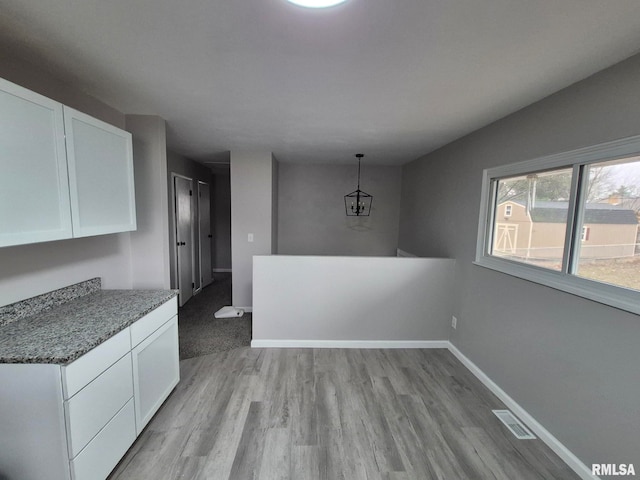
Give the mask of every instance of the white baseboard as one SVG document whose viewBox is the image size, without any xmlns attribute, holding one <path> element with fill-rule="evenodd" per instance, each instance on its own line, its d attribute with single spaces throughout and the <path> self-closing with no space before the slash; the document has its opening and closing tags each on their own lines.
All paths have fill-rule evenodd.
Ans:
<svg viewBox="0 0 640 480">
<path fill-rule="evenodd" d="M 528 427 L 548 446 L 579 476 L 584 480 L 598 480 L 599 477 L 592 475 L 590 469 L 547 430 L 532 416 L 492 380 L 474 363 L 467 357 L 452 343 L 448 342 L 448 347 L 452 354 L 468 369 L 495 395 Z"/>
<path fill-rule="evenodd" d="M 397 349 L 401 348 L 412 349 L 439 348 L 448 348 L 449 342 L 445 340 L 443 341 L 382 341 L 338 340 L 279 340 L 267 339 L 265 340 L 252 340 L 251 345 L 252 348 L 334 348 L 353 349 L 357 348 L 362 349 Z"/>
</svg>

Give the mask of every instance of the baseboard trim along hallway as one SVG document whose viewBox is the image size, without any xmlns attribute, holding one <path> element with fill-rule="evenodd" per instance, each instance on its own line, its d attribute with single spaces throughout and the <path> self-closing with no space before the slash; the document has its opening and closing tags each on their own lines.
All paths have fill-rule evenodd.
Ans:
<svg viewBox="0 0 640 480">
<path fill-rule="evenodd" d="M 372 341 L 364 340 L 360 341 L 352 340 L 269 340 L 251 340 L 251 348 L 298 348 L 383 349 L 414 348 L 419 349 L 442 348 L 448 349 L 470 372 L 495 395 L 528 427 L 549 447 L 578 475 L 584 480 L 598 480 L 599 477 L 592 475 L 590 469 L 531 415 L 503 390 L 473 362 L 460 351 L 457 347 L 447 340 L 431 341 Z"/>
<path fill-rule="evenodd" d="M 421 349 L 438 348 L 449 348 L 449 342 L 445 340 L 439 341 L 392 341 L 346 340 L 342 341 L 336 340 L 276 340 L 269 339 L 265 340 L 251 340 L 251 348 L 329 348 L 352 349 L 408 349 L 417 348 Z"/>
</svg>

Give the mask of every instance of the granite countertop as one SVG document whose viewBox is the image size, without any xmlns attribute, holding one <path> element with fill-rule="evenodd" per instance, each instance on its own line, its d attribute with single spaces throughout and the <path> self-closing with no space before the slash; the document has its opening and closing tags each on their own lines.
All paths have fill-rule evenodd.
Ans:
<svg viewBox="0 0 640 480">
<path fill-rule="evenodd" d="M 41 312 L 17 320 L 0 327 L 0 363 L 27 363 L 68 364 L 102 343 L 170 299 L 177 295 L 176 291 L 170 290 L 98 290 Z"/>
</svg>

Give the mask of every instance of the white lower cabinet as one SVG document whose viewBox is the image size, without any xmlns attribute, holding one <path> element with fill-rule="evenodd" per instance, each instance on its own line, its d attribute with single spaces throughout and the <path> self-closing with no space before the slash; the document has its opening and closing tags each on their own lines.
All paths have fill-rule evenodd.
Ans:
<svg viewBox="0 0 640 480">
<path fill-rule="evenodd" d="M 67 366 L 48 364 L 0 364 L 0 480 L 104 480 L 116 465 L 171 392 L 179 380 L 177 301 L 175 297 Z"/>
</svg>

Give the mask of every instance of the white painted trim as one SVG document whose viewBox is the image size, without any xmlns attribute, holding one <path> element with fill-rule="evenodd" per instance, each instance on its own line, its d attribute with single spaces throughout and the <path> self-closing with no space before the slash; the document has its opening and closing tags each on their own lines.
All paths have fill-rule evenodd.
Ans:
<svg viewBox="0 0 640 480">
<path fill-rule="evenodd" d="M 224 272 L 231 273 L 232 271 L 232 269 L 230 268 L 214 268 L 213 267 L 212 272 L 216 273 L 226 273 Z"/>
<path fill-rule="evenodd" d="M 448 348 L 449 342 L 445 340 L 439 341 L 397 341 L 393 340 L 387 341 L 353 340 L 292 340 L 263 339 L 259 340 L 252 340 L 251 345 L 252 348 L 332 348 L 355 349 L 401 349 L 399 348 L 414 349 Z"/>
<path fill-rule="evenodd" d="M 584 480 L 598 480 L 599 477 L 592 475 L 590 469 L 547 430 L 542 425 L 503 390 L 474 363 L 459 350 L 456 346 L 449 342 L 448 348 L 455 357 L 468 369 L 493 393 L 524 423 L 548 446 L 579 476 Z"/>
</svg>

